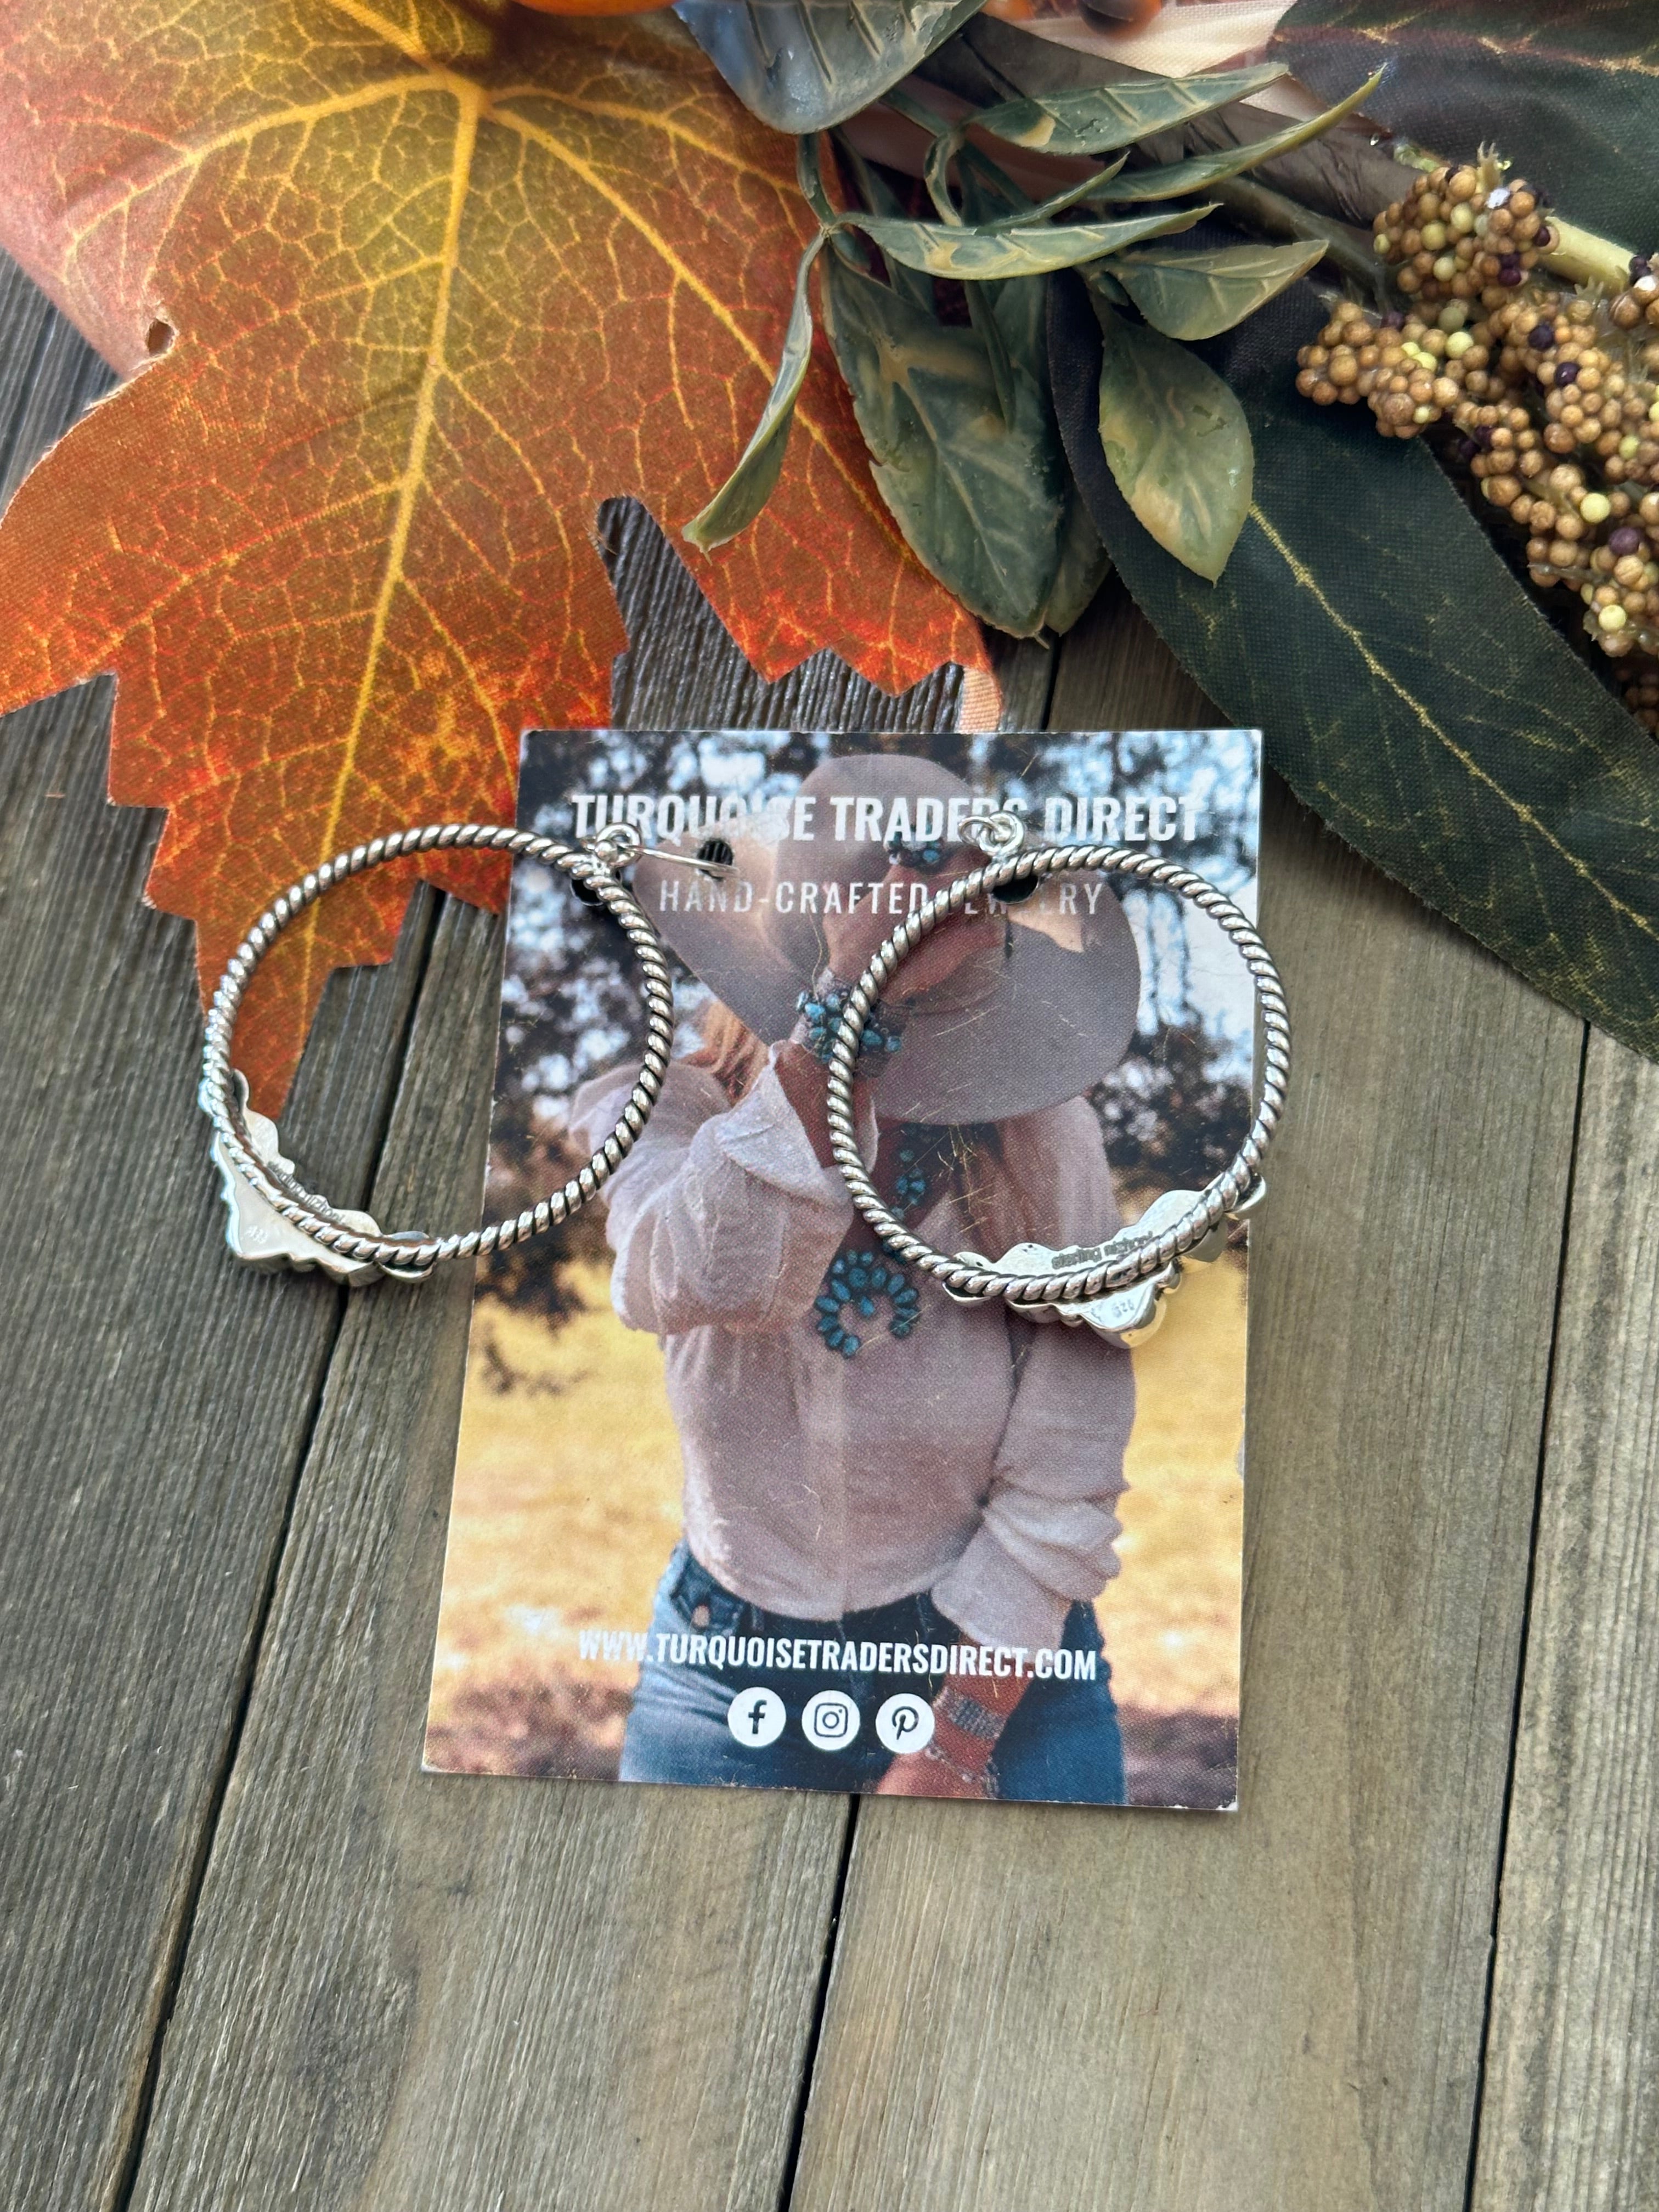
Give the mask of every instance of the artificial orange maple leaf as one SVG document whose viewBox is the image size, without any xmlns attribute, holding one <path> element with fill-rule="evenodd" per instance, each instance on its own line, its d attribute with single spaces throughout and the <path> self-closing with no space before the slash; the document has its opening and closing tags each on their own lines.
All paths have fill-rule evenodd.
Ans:
<svg viewBox="0 0 1659 2212">
<path fill-rule="evenodd" d="M 698 510 L 732 464 L 765 398 L 810 218 L 794 188 L 793 145 L 748 116 L 671 16 L 583 23 L 445 0 L 14 0 L 0 21 L 0 239 L 121 370 L 169 348 L 82 422 L 27 479 L 0 526 L 0 709 L 113 669 L 112 799 L 170 810 L 149 889 L 155 903 L 194 919 L 205 984 L 275 890 L 341 847 L 426 819 L 510 819 L 520 730 L 603 722 L 612 659 L 626 641 L 592 533 L 603 497 L 634 494 L 671 528 Z M 945 659 L 984 665 L 978 630 L 902 548 L 878 500 L 845 392 L 826 356 L 815 361 L 782 484 L 757 526 L 697 573 L 738 643 L 769 678 L 827 645 L 886 689 L 903 688 Z M 278 947 L 251 994 L 238 1055 L 267 1104 L 283 1092 L 330 967 L 388 955 L 408 887 L 380 871 L 331 897 Z M 453 858 L 427 872 L 472 896 L 501 885 Z"/>
</svg>

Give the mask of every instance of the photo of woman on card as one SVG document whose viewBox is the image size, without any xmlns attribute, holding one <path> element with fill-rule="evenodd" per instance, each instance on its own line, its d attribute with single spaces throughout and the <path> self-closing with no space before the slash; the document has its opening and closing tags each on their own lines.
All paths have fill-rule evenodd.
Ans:
<svg viewBox="0 0 1659 2212">
<path fill-rule="evenodd" d="M 622 1748 L 622 1779 L 1120 1802 L 1123 1753 L 1092 1600 L 1115 1571 L 1116 1505 L 1136 1400 L 1130 1358 L 1086 1333 L 951 1304 L 875 1246 L 831 1161 L 824 1114 L 826 1010 L 908 910 L 982 860 L 965 833 L 972 797 L 963 781 L 925 759 L 865 754 L 822 763 L 764 836 L 734 837 L 732 881 L 718 890 L 647 855 L 635 881 L 670 945 L 711 993 L 698 1048 L 675 1060 L 647 1132 L 608 1187 L 612 1304 L 626 1327 L 659 1338 L 684 1464 L 684 1533 L 665 1570 Z M 1141 979 L 1134 941 L 1109 884 L 1092 882 L 1052 918 L 987 904 L 936 933 L 906 965 L 872 1031 L 858 1089 L 865 1148 L 887 1203 L 935 1247 L 1000 1254 L 1018 1241 L 1093 1242 L 1121 1225 L 1098 1121 L 1085 1094 L 1120 1061 L 1134 1027 Z M 589 1082 L 574 1102 L 572 1136 L 586 1146 L 612 1123 L 626 1068 Z M 748 1732 L 732 1717 L 737 1690 L 766 1689 Z M 731 1668 L 732 1649 L 775 1662 Z"/>
<path fill-rule="evenodd" d="M 982 861 L 978 817 L 1012 811 L 1034 843 L 1124 845 L 1175 859 L 1249 908 L 1255 896 L 1260 736 L 1233 729 L 890 733 L 731 729 L 545 731 L 524 739 L 520 825 L 568 842 L 626 823 L 641 842 L 629 877 L 673 969 L 677 1029 L 659 1102 L 635 1146 L 574 1222 L 491 1254 L 477 1272 L 424 1753 L 433 1771 L 1221 1809 L 1237 1803 L 1248 1259 L 1242 1237 L 1182 1269 L 1171 1319 L 1133 1346 L 998 1304 L 960 1304 L 856 1211 L 829 1147 L 827 1054 L 850 986 L 904 919 Z M 1095 1243 L 1223 1171 L 1249 1121 L 1255 1006 L 1249 971 L 1219 926 L 1188 900 L 1109 872 L 1056 871 L 1024 897 L 971 902 L 900 966 L 867 1026 L 850 1098 L 856 1141 L 884 1209 L 929 1249 L 985 1255 Z M 485 1218 L 508 1218 L 575 1172 L 611 1132 L 639 1068 L 646 1034 L 636 959 L 617 925 L 540 860 L 517 863 L 507 921 Z"/>
</svg>

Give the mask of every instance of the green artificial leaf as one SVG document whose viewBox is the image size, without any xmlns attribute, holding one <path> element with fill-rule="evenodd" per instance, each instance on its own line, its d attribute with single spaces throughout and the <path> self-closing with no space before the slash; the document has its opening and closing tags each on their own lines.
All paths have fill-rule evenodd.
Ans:
<svg viewBox="0 0 1659 2212">
<path fill-rule="evenodd" d="M 1644 252 L 1659 241 L 1653 178 L 1659 171 L 1659 14 L 1650 0 L 1597 0 L 1595 5 L 1565 6 L 1559 0 L 1297 0 L 1278 24 L 1269 52 L 1326 97 L 1360 70 L 1387 64 L 1385 81 L 1370 106 L 1378 119 L 1442 155 L 1466 160 L 1492 138 L 1533 183 L 1547 190 L 1573 221 Z"/>
<path fill-rule="evenodd" d="M 1014 635 L 1031 635 L 1042 626 L 1057 566 L 1066 475 L 1046 393 L 1027 379 L 1012 421 L 1006 416 L 984 340 L 975 329 L 945 325 L 880 283 L 832 258 L 824 264 L 823 298 L 826 326 L 872 459 L 874 479 L 907 540 L 924 564 L 977 615 Z"/>
<path fill-rule="evenodd" d="M 1180 79 L 1155 79 L 1011 100 L 975 118 L 1010 143 L 1054 155 L 1095 156 L 1129 147 L 1152 134 L 1178 126 L 1215 108 L 1246 98 L 1288 73 L 1281 62 Z"/>
<path fill-rule="evenodd" d="M 796 139 L 795 161 L 798 188 L 824 229 L 833 228 L 837 214 L 830 197 L 823 169 L 821 133 L 814 131 L 801 135 Z M 838 143 L 845 134 L 836 133 Z"/>
<path fill-rule="evenodd" d="M 1245 144 L 1154 167 L 1127 170 L 1113 180 L 1103 181 L 1092 198 L 1115 204 L 1167 198 L 1198 191 L 1243 173 L 1321 135 L 1365 102 L 1381 82 L 1380 71 L 1321 113 Z M 994 110 L 976 119 L 990 128 Z"/>
<path fill-rule="evenodd" d="M 1046 295 L 1041 278 L 981 282 L 964 289 L 970 319 L 986 341 L 1006 416 L 1012 419 L 1017 403 L 1012 386 L 1016 357 L 1028 382 L 1046 393 L 1048 378 L 1045 341 Z M 970 152 L 963 159 L 962 219 L 979 230 L 1018 222 L 1032 215 L 1034 203 L 997 165 Z"/>
<path fill-rule="evenodd" d="M 1066 468 L 1065 507 L 1060 532 L 1060 557 L 1043 616 L 1043 626 L 1057 635 L 1064 635 L 1088 610 L 1110 571 L 1110 559 L 1080 492 Z"/>
<path fill-rule="evenodd" d="M 852 234 L 864 234 L 898 270 L 969 279 L 970 293 L 987 282 L 1000 285 L 1086 263 L 1134 240 L 1190 228 L 1208 209 L 1165 210 L 1158 215 L 1107 223 L 982 227 L 927 223 L 854 210 L 832 215 L 822 177 L 817 133 L 797 142 L 800 189 L 823 226 L 800 258 L 782 356 L 763 416 L 738 464 L 707 506 L 684 527 L 686 539 L 705 552 L 726 542 L 755 520 L 776 485 L 810 356 L 813 328 L 809 287 L 811 268 L 826 243 L 834 246 L 827 270 L 866 277 L 848 246 Z M 871 449 L 908 486 L 894 441 L 894 423 L 903 428 L 906 456 L 914 449 L 917 423 L 951 443 L 952 409 L 966 421 L 973 413 L 969 388 L 980 373 L 990 377 L 1004 433 L 1003 468 L 1017 469 L 1024 398 L 1018 392 L 1006 342 L 981 306 L 970 346 L 963 347 L 937 323 L 933 301 L 903 282 L 875 288 L 908 322 L 911 337 L 932 331 L 922 379 L 908 412 L 893 415 L 890 396 L 868 389 L 864 404 L 888 442 L 884 449 L 860 416 Z M 1016 582 L 1005 588 L 981 576 L 986 565 L 963 555 L 960 566 L 974 581 L 957 594 L 977 611 L 987 612 L 973 592 L 985 592 L 1008 613 L 986 617 L 1019 634 L 1041 625 L 1047 588 L 1031 602 Z M 1024 347 L 1032 362 L 1042 439 L 1060 482 L 1066 476 L 1048 395 L 1040 310 L 1032 309 Z M 842 368 L 856 396 L 860 388 L 847 358 L 856 359 L 861 374 L 884 368 L 875 311 L 866 305 L 860 313 L 843 313 L 849 350 Z M 889 496 L 889 503 L 924 561 L 956 560 L 940 533 L 926 524 L 912 488 Z M 1034 517 L 1031 547 L 1053 581 L 1059 516 L 1051 531 Z M 994 579 L 1005 572 L 1003 548 L 994 544 L 987 572 Z M 994 503 L 990 523 L 994 539 L 1002 523 Z"/>
<path fill-rule="evenodd" d="M 963 218 L 950 196 L 947 174 L 952 161 L 961 155 L 968 140 L 965 125 L 938 131 L 925 159 L 923 177 L 931 198 L 945 222 L 959 225 Z M 1020 216 L 994 218 L 1000 228 L 1015 220 L 1035 222 L 1051 218 L 1078 205 L 1107 197 L 1104 187 L 1121 172 L 1126 157 L 1121 157 L 1116 162 L 1061 191 L 1040 204 L 1024 199 Z M 927 112 L 917 104 L 906 103 L 899 111 L 919 117 Z M 899 108 L 896 99 L 889 103 Z"/>
<path fill-rule="evenodd" d="M 1214 210 L 1206 207 L 1164 210 L 1157 215 L 1115 222 L 1064 224 L 1021 223 L 995 228 L 932 223 L 851 213 L 838 218 L 841 224 L 867 235 L 888 258 L 928 274 L 975 282 L 1045 275 L 1056 270 L 1073 268 L 1116 252 L 1142 238 L 1184 231 Z"/>
<path fill-rule="evenodd" d="M 1080 204 L 1140 203 L 1179 197 L 1237 176 L 1319 136 L 1359 106 L 1378 82 L 1375 76 L 1328 109 L 1255 141 L 1164 166 L 1125 171 L 1122 161 L 1077 182 L 1029 211 L 1032 222 L 1051 217 Z M 896 91 L 890 104 L 936 133 L 923 172 L 931 197 L 947 225 L 958 220 L 948 192 L 947 171 L 966 143 L 969 129 L 980 128 L 1013 143 L 1029 144 L 1029 112 L 1044 103 L 1027 98 L 969 113 L 946 131 L 927 109 Z M 1096 100 L 1102 93 L 1053 95 L 1050 101 Z"/>
<path fill-rule="evenodd" d="M 811 359 L 813 325 L 808 286 L 813 264 L 830 233 L 825 230 L 803 252 L 798 269 L 791 313 L 777 374 L 761 419 L 738 465 L 708 505 L 684 526 L 684 536 L 706 553 L 732 538 L 755 520 L 771 495 L 781 473 L 796 404 Z"/>
<path fill-rule="evenodd" d="M 1046 338 L 1047 278 L 1019 278 L 1005 283 L 981 283 L 964 288 L 971 320 L 985 343 L 1006 420 L 1030 422 L 1063 486 L 1063 510 L 1059 527 L 1054 573 L 1036 626 L 1063 635 L 1091 603 L 1109 570 L 1109 562 L 1064 458 L 1050 389 Z M 963 155 L 962 184 L 964 215 L 976 225 L 1016 217 L 1030 211 L 1030 199 L 998 166 L 970 149 Z"/>
<path fill-rule="evenodd" d="M 866 161 L 861 154 L 838 131 L 835 139 L 837 158 L 845 164 L 862 205 L 874 214 L 898 217 L 903 215 L 903 207 L 878 168 Z M 935 302 L 933 279 L 895 260 L 888 264 L 889 277 L 896 291 L 921 310 L 931 313 Z M 822 221 L 833 222 L 834 217 L 818 176 L 816 140 L 809 139 L 800 142 L 799 166 L 802 174 L 803 189 Z M 838 234 L 835 248 L 843 254 L 858 250 Z"/>
<path fill-rule="evenodd" d="M 1240 375 L 1239 387 L 1260 460 L 1250 514 L 1220 580 L 1201 585 L 1140 529 L 1122 502 L 1098 448 L 1089 398 L 1101 341 L 1083 286 L 1065 277 L 1051 284 L 1050 356 L 1067 453 L 1114 561 L 1141 607 L 1229 722 L 1263 727 L 1269 761 L 1340 836 L 1551 995 L 1650 1058 L 1659 1058 L 1659 746 L 1546 620 L 1423 443 L 1381 441 L 1364 410 L 1313 410 L 1297 399 L 1288 361 Z M 1285 347 L 1303 310 L 1285 302 Z M 1262 322 L 1249 326 L 1259 359 Z"/>
<path fill-rule="evenodd" d="M 1223 380 L 1187 348 L 1095 302 L 1104 343 L 1098 386 L 1098 434 L 1111 474 L 1133 514 L 1158 542 L 1194 574 L 1212 580 L 1221 574 L 1249 509 L 1253 471 L 1252 441 L 1240 403 Z"/>
<path fill-rule="evenodd" d="M 679 0 L 677 12 L 739 98 L 771 128 L 798 136 L 830 127 L 878 99 L 976 13 L 983 0 L 758 0 L 756 5 L 733 4 L 733 0 Z"/>
<path fill-rule="evenodd" d="M 1012 424 L 1027 412 L 1031 393 L 1042 394 L 1041 411 L 1047 416 L 1046 368 L 1041 352 L 1044 293 L 1042 278 L 1020 277 L 1004 283 L 981 283 L 964 288 L 970 325 L 984 346 L 1004 417 Z"/>
<path fill-rule="evenodd" d="M 1149 324 L 1170 337 L 1188 341 L 1206 339 L 1231 328 L 1312 268 L 1323 257 L 1324 243 L 1318 240 L 1275 246 L 1251 243 L 1222 248 L 1190 251 L 1157 248 L 1116 256 L 1110 270 Z"/>
</svg>

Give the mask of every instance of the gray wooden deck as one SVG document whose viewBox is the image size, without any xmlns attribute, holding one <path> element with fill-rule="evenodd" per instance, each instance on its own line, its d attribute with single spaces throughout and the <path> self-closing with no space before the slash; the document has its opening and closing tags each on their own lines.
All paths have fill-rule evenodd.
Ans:
<svg viewBox="0 0 1659 2212">
<path fill-rule="evenodd" d="M 1299 1073 L 1256 1251 L 1242 1814 L 1233 1820 L 434 1779 L 417 1764 L 466 1327 L 465 1281 L 349 1299 L 318 1281 L 249 1278 L 227 1261 L 193 1095 L 198 1017 L 186 928 L 139 902 L 157 819 L 103 802 L 107 690 L 94 685 L 0 727 L 0 2198 L 21 2212 L 1650 2212 L 1659 2204 L 1659 1070 L 1591 1035 L 1368 870 L 1275 789 L 1265 848 L 1265 924 L 1294 996 Z M 477 1191 L 493 1034 L 490 917 L 423 895 L 393 967 L 334 981 L 285 1127 L 329 1190 L 395 1218 Z M 954 711 L 945 681 L 895 703 L 822 665 L 768 692 L 743 670 L 648 526 L 611 519 L 635 649 L 618 684 L 618 720 L 919 724 Z M 1011 664 L 1012 720 L 1076 726 L 1213 718 L 1120 594 L 1109 590 L 1080 635 Z M 15 477 L 103 385 L 103 373 L 21 278 L 0 279 L 0 470 Z"/>
</svg>

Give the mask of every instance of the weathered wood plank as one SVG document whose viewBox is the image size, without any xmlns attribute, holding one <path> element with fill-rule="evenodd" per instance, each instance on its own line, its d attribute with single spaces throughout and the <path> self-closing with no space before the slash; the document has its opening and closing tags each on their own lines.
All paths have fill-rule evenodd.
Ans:
<svg viewBox="0 0 1659 2212">
<path fill-rule="evenodd" d="M 1265 927 L 1285 970 L 1298 1028 L 1295 1100 L 1255 1248 L 1242 1805 L 1236 1819 L 871 1803 L 862 1808 L 793 2205 L 797 2212 L 902 2203 L 908 2212 L 1439 2212 L 1464 2203 L 1505 1767 L 1577 1074 L 1578 1026 L 1362 866 L 1276 792 L 1265 840 Z M 1053 717 L 1065 723 L 1210 720 L 1127 607 L 1107 600 L 1062 662 Z"/>
<path fill-rule="evenodd" d="M 458 1277 L 415 1291 L 384 1285 L 353 1302 L 331 1371 L 232 1784 L 205 1881 L 134 2197 L 142 2212 L 304 2201 L 308 2212 L 491 2212 L 499 2206 L 775 2206 L 784 2169 L 847 1822 L 845 1800 L 426 1777 L 418 1769 L 464 1357 L 469 1285 Z M 444 912 L 374 1204 L 383 1218 L 459 1218 L 477 1195 L 495 1031 L 498 925 L 455 908 Z M 618 684 L 631 720 L 926 724 L 953 706 L 953 679 L 893 702 L 821 663 L 769 692 L 744 676 L 674 555 L 641 519 L 630 519 L 620 587 L 638 645 Z"/>
<path fill-rule="evenodd" d="M 0 254 L 0 505 L 3 503 L 34 461 L 113 380 L 112 373 L 10 260 Z"/>
<path fill-rule="evenodd" d="M 14 716 L 0 728 L 0 1334 L 9 1377 L 0 1473 L 0 2166 L 7 2201 L 36 2212 L 83 2212 L 116 2201 L 246 1685 L 294 1485 L 343 1301 L 315 1282 L 282 1291 L 228 1266 L 195 1096 L 200 1020 L 188 929 L 141 904 L 157 820 L 104 801 L 107 687 L 91 687 Z M 365 1190 L 422 947 L 392 971 L 334 986 L 289 1119 L 303 1160 L 342 1195 Z M 19 278 L 0 283 L 0 354 L 27 372 L 0 374 L 0 453 L 14 477 L 105 380 L 102 368 Z"/>
<path fill-rule="evenodd" d="M 1654 1254 L 1659 1250 L 1659 1069 L 1603 1036 L 1589 1042 L 1540 1509 L 1520 1720 L 1504 1860 L 1474 2212 L 1652 2212 L 1659 2204 L 1659 1330 Z"/>
<path fill-rule="evenodd" d="M 350 1306 L 302 1484 L 278 1596 L 173 2025 L 135 2203 L 144 2208 L 228 2203 L 415 2208 L 668 2201 L 765 2202 L 761 2175 L 741 2175 L 747 2148 L 775 2172 L 778 2110 L 787 2110 L 839 1840 L 839 1805 L 423 1777 L 419 1750 L 468 1307 L 468 1281 L 455 1273 L 428 1287 L 380 1286 Z M 493 994 L 479 984 L 498 957 L 498 924 L 459 906 L 445 911 L 374 1206 L 389 1219 L 459 1212 L 477 1188 L 495 1025 Z"/>
</svg>

